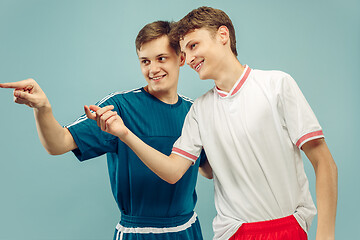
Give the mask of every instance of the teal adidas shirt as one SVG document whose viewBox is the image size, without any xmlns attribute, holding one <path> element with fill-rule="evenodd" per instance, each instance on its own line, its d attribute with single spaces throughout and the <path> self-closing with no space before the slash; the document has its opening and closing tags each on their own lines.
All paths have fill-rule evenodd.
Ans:
<svg viewBox="0 0 360 240">
<path fill-rule="evenodd" d="M 170 184 L 161 179 L 154 173 L 146 167 L 130 148 L 116 137 L 103 131 L 97 126 L 95 121 L 88 119 L 84 115 L 73 123 L 67 126 L 73 137 L 78 147 L 73 152 L 81 162 L 107 153 L 108 168 L 112 191 L 121 213 L 132 216 L 170 217 L 192 213 L 197 200 L 195 189 L 200 161 L 196 161 L 195 165 L 191 166 L 183 177 L 175 184 Z M 126 126 L 136 135 L 146 143 L 161 152 L 167 155 L 171 153 L 173 144 L 181 134 L 184 120 L 192 104 L 192 100 L 179 95 L 177 104 L 166 104 L 145 91 L 143 87 L 132 91 L 114 93 L 109 95 L 96 104 L 101 107 L 108 105 L 113 105 L 115 110 L 122 118 Z"/>
</svg>

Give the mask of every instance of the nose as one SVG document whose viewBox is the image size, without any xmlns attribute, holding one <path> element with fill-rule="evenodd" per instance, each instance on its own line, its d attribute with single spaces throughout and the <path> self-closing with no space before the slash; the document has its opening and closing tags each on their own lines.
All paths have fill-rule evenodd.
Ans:
<svg viewBox="0 0 360 240">
<path fill-rule="evenodd" d="M 159 64 L 155 63 L 151 63 L 149 66 L 149 73 L 151 77 L 153 76 L 157 76 L 155 75 L 160 72 L 160 68 Z"/>
<path fill-rule="evenodd" d="M 186 55 L 186 61 L 187 65 L 191 66 L 194 62 L 195 58 L 193 55 L 187 54 Z"/>
</svg>

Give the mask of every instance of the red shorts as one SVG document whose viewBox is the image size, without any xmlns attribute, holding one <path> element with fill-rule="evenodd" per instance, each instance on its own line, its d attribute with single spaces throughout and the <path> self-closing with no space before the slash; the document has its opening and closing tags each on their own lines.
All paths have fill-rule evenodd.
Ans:
<svg viewBox="0 0 360 240">
<path fill-rule="evenodd" d="M 250 223 L 246 223 L 242 224 L 240 228 L 237 231 L 229 240 L 307 240 L 307 235 L 305 231 L 301 227 L 293 215 L 290 216 L 273 220 L 258 222 Z"/>
</svg>

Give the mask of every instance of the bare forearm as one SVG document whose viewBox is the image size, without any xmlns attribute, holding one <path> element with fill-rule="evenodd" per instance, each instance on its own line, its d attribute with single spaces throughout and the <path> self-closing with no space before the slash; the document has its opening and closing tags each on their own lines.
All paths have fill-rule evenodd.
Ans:
<svg viewBox="0 0 360 240">
<path fill-rule="evenodd" d="M 317 240 L 328 239 L 335 239 L 335 222 L 337 205 L 338 187 L 338 176 L 337 167 L 324 139 L 320 139 L 316 140 L 313 140 L 303 145 L 303 150 L 311 162 L 314 168 L 316 176 L 316 193 L 318 212 L 318 224 L 316 238 Z"/>
<path fill-rule="evenodd" d="M 151 147 L 146 144 L 129 130 L 124 124 L 120 116 L 116 112 L 112 111 L 115 106 L 109 105 L 102 108 L 93 105 L 83 107 L 88 118 L 96 121 L 101 130 L 109 133 L 117 137 L 131 148 L 138 157 L 142 160 L 144 164 L 162 179 L 172 184 L 176 183 L 183 175 L 191 165 L 190 161 L 178 155 L 174 154 L 167 156 Z"/>
<path fill-rule="evenodd" d="M 47 151 L 51 154 L 56 155 L 64 153 L 76 148 L 77 147 L 70 133 L 67 129 L 63 129 L 60 125 L 55 119 L 52 112 L 51 106 L 47 97 L 38 84 L 34 79 L 27 79 L 22 81 L 7 83 L 0 83 L 0 88 L 14 89 L 14 103 L 26 105 L 34 109 L 34 113 L 39 137 L 43 145 Z"/>
<path fill-rule="evenodd" d="M 317 167 L 316 174 L 316 193 L 318 213 L 317 239 L 334 239 L 335 231 L 335 224 L 337 203 L 337 199 L 338 191 L 337 186 L 338 178 L 336 165 L 332 164 L 321 164 Z"/>
<path fill-rule="evenodd" d="M 146 144 L 135 135 L 131 132 L 129 130 L 125 137 L 122 137 L 121 140 L 129 146 L 135 153 L 144 163 L 148 167 L 156 174 L 161 178 L 169 183 L 173 184 L 177 182 L 183 175 L 190 166 L 191 162 L 175 154 L 170 155 L 170 157 L 165 155 L 151 147 Z"/>
<path fill-rule="evenodd" d="M 34 109 L 34 114 L 38 133 L 40 140 L 42 144 L 49 154 L 54 155 L 59 155 L 67 152 L 76 148 L 76 145 L 71 135 L 68 130 L 64 128 L 58 123 L 53 114 L 51 107 L 45 107 L 41 109 Z"/>
</svg>

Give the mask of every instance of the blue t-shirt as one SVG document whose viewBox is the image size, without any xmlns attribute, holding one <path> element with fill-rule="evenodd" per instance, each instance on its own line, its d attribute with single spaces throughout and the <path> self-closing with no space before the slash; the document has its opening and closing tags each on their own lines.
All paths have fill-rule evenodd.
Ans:
<svg viewBox="0 0 360 240">
<path fill-rule="evenodd" d="M 159 217 L 170 217 L 192 213 L 197 200 L 195 189 L 200 161 L 196 161 L 195 165 L 191 166 L 181 179 L 175 184 L 170 184 L 161 179 L 146 166 L 127 145 L 118 138 L 101 130 L 97 125 L 96 121 L 88 119 L 84 115 L 73 123 L 67 126 L 73 137 L 78 147 L 73 151 L 77 158 L 82 161 L 96 157 L 106 153 L 107 155 L 108 168 L 112 191 L 121 213 L 132 216 Z M 129 129 L 148 145 L 167 155 L 171 153 L 173 144 L 181 134 L 184 120 L 192 104 L 191 100 L 182 96 L 178 96 L 178 102 L 174 104 L 166 104 L 145 91 L 143 87 L 132 91 L 112 93 L 96 104 L 101 107 L 112 105 Z"/>
</svg>

